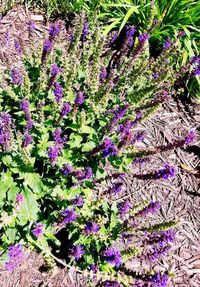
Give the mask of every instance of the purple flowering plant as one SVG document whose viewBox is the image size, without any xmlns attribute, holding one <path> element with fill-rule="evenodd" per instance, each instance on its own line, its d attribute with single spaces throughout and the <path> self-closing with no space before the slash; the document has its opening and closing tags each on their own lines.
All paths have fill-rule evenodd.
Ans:
<svg viewBox="0 0 200 287">
<path fill-rule="evenodd" d="M 56 261 L 56 256 L 52 256 L 53 252 L 60 255 L 64 265 L 77 267 L 79 271 L 87 270 L 91 272 L 91 266 L 95 266 L 95 274 L 99 272 L 105 280 L 105 286 L 130 286 L 123 284 L 123 276 L 116 279 L 118 274 L 126 274 L 125 265 L 127 260 L 134 257 L 147 260 L 149 256 L 143 256 L 145 250 L 139 245 L 133 250 L 120 248 L 122 235 L 145 237 L 141 230 L 141 226 L 137 229 L 133 225 L 134 217 L 144 221 L 148 220 L 148 215 L 158 212 L 160 204 L 152 202 L 136 210 L 130 200 L 112 203 L 103 197 L 97 197 L 95 182 L 106 176 L 106 167 L 109 163 L 118 171 L 128 172 L 135 158 L 139 161 L 145 155 L 152 156 L 146 152 L 138 158 L 137 144 L 145 140 L 145 132 L 137 129 L 140 122 L 150 115 L 152 107 L 158 107 L 170 97 L 172 89 L 182 76 L 182 72 L 173 70 L 177 61 L 174 43 L 166 44 L 160 57 L 154 60 L 149 55 L 148 42 L 149 36 L 146 32 L 141 34 L 134 26 L 128 26 L 115 37 L 115 41 L 120 43 L 118 51 L 106 49 L 113 44 L 112 34 L 103 36 L 100 26 L 90 31 L 90 25 L 82 15 L 77 17 L 71 29 L 73 33 L 73 41 L 66 40 L 65 48 L 60 46 L 59 36 L 61 29 L 60 23 L 50 26 L 48 34 L 38 47 L 38 51 L 29 57 L 20 68 L 8 65 L 7 72 L 2 77 L 6 85 L 0 87 L 0 100 L 4 104 L 0 111 L 0 211 L 7 214 L 1 217 L 0 238 L 2 242 L 0 250 L 4 252 L 19 243 L 34 245 Z M 156 180 L 167 180 L 175 175 L 176 168 L 166 165 L 148 176 Z M 183 139 L 177 140 L 169 147 L 159 147 L 159 151 L 182 147 L 192 143 L 197 135 L 193 130 L 184 135 Z M 121 178 L 113 182 L 112 195 L 118 196 L 126 190 Z M 148 232 L 160 231 L 173 227 L 175 222 L 165 222 Z M 185 73 L 193 75 L 197 65 L 192 60 Z M 161 246 L 152 239 L 152 250 Z M 156 80 L 151 75 L 156 72 L 160 75 Z M 170 57 L 170 63 L 162 60 Z M 132 275 L 131 284 L 136 279 Z M 139 281 L 144 279 L 141 274 Z M 64 231 L 64 236 L 59 236 Z M 105 276 L 111 276 L 110 280 Z"/>
</svg>

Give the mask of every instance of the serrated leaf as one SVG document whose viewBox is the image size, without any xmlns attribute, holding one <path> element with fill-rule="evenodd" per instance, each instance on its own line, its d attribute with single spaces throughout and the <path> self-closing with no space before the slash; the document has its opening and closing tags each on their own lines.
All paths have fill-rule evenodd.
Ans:
<svg viewBox="0 0 200 287">
<path fill-rule="evenodd" d="M 72 134 L 70 136 L 70 141 L 67 143 L 69 144 L 71 148 L 75 148 L 75 147 L 77 148 L 81 146 L 81 143 L 83 139 L 80 135 L 76 135 Z"/>
</svg>

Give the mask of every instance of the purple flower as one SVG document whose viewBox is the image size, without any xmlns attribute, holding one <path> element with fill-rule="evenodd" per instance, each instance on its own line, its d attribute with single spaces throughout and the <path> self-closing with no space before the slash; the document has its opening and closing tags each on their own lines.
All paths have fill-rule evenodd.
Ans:
<svg viewBox="0 0 200 287">
<path fill-rule="evenodd" d="M 145 42 L 148 40 L 149 36 L 147 33 L 142 33 L 144 34 L 140 34 L 138 39 L 140 43 L 144 43 Z"/>
<path fill-rule="evenodd" d="M 172 44 L 169 37 L 165 40 L 165 41 L 163 45 L 163 49 L 166 50 L 170 49 Z"/>
<path fill-rule="evenodd" d="M 31 115 L 30 114 L 26 116 L 28 117 L 26 118 L 27 120 L 27 124 L 26 125 L 27 129 L 30 129 L 28 130 L 32 129 L 33 125 L 33 120 L 31 119 Z"/>
<path fill-rule="evenodd" d="M 14 43 L 14 47 L 17 53 L 20 54 L 22 53 L 22 49 L 20 44 L 19 41 L 18 42 L 15 38 Z"/>
<path fill-rule="evenodd" d="M 196 138 L 196 136 L 197 136 L 195 131 L 194 130 L 190 130 L 188 133 L 188 134 L 185 138 L 185 143 L 188 144 L 193 142 Z"/>
<path fill-rule="evenodd" d="M 24 135 L 24 138 L 22 143 L 22 147 L 24 148 L 28 146 L 28 145 L 32 143 L 33 138 L 32 137 L 27 130 Z"/>
<path fill-rule="evenodd" d="M 80 196 L 75 197 L 72 201 L 72 203 L 74 206 L 81 207 L 84 205 L 84 198 L 83 197 L 79 195 Z"/>
<path fill-rule="evenodd" d="M 46 52 L 44 53 L 48 53 L 52 50 L 53 46 L 53 42 L 47 39 L 45 39 L 43 43 L 43 53 Z"/>
<path fill-rule="evenodd" d="M 70 174 L 72 174 L 73 170 L 73 167 L 69 164 L 65 164 L 60 170 L 60 172 L 64 174 L 66 176 Z"/>
<path fill-rule="evenodd" d="M 81 245 L 75 245 L 77 246 L 73 246 L 70 250 L 70 255 L 74 257 L 77 262 L 85 253 L 84 247 Z"/>
<path fill-rule="evenodd" d="M 52 165 L 54 165 L 56 163 L 59 153 L 60 150 L 58 146 L 51 146 L 53 147 L 49 147 L 48 152 L 48 156 Z"/>
<path fill-rule="evenodd" d="M 61 117 L 63 117 L 67 115 L 67 112 L 68 114 L 71 110 L 71 107 L 69 103 L 65 102 L 64 102 L 62 107 L 61 108 L 60 113 Z"/>
<path fill-rule="evenodd" d="M 111 39 L 110 44 L 114 44 L 116 41 L 118 37 L 118 33 L 119 32 L 115 31 L 114 32 Z"/>
<path fill-rule="evenodd" d="M 63 88 L 60 83 L 56 82 L 54 84 L 54 94 L 56 102 L 58 103 L 62 100 L 63 94 Z"/>
<path fill-rule="evenodd" d="M 135 27 L 130 25 L 129 25 L 127 26 L 126 27 L 126 35 L 128 42 L 128 46 L 131 47 L 133 46 L 133 36 L 135 32 Z"/>
<path fill-rule="evenodd" d="M 128 199 L 123 202 L 118 204 L 118 210 L 119 214 L 123 217 L 128 213 L 132 205 L 131 204 L 129 200 Z"/>
<path fill-rule="evenodd" d="M 44 231 L 44 225 L 41 223 L 35 223 L 34 226 L 34 228 L 32 232 L 33 232 L 34 236 L 39 237 L 42 235 L 43 235 Z"/>
<path fill-rule="evenodd" d="M 116 281 L 107 280 L 103 282 L 103 287 L 120 287 L 120 284 Z"/>
<path fill-rule="evenodd" d="M 9 260 L 10 261 L 6 262 L 6 269 L 9 271 L 14 271 L 14 270 L 21 262 L 23 258 L 23 254 L 22 247 L 19 243 L 18 245 L 12 245 L 8 247 L 8 252 Z"/>
<path fill-rule="evenodd" d="M 23 203 L 24 199 L 24 196 L 22 194 L 18 193 L 17 195 L 16 193 L 16 200 L 17 204 L 19 204 Z"/>
<path fill-rule="evenodd" d="M 151 277 L 149 277 L 149 281 L 152 283 L 152 287 L 154 286 L 157 287 L 167 287 L 168 283 L 169 280 L 168 275 L 164 274 L 162 275 L 161 273 L 157 273 Z"/>
<path fill-rule="evenodd" d="M 64 222 L 70 224 L 68 223 L 73 223 L 71 222 L 76 221 L 77 217 L 77 215 L 74 209 L 72 208 L 68 208 L 63 212 L 62 213 L 62 214 L 64 218 Z"/>
<path fill-rule="evenodd" d="M 151 201 L 148 206 L 147 206 L 141 210 L 137 213 L 136 212 L 135 216 L 139 215 L 141 216 L 145 215 L 144 216 L 148 214 L 148 213 L 152 213 L 152 214 L 156 213 L 159 208 L 160 210 L 160 204 L 159 202 L 155 202 Z"/>
<path fill-rule="evenodd" d="M 115 182 L 113 185 L 112 191 L 116 192 L 114 193 L 119 193 L 125 190 L 125 186 L 124 186 L 123 182 Z"/>
<path fill-rule="evenodd" d="M 104 82 L 107 78 L 107 69 L 104 67 L 101 68 L 100 77 L 100 82 Z"/>
<path fill-rule="evenodd" d="M 165 246 L 160 247 L 155 247 L 155 246 L 148 249 L 146 254 L 145 255 L 146 259 L 151 261 L 155 261 L 159 259 L 161 256 L 165 256 L 167 253 L 171 248 L 171 246 L 167 245 Z"/>
<path fill-rule="evenodd" d="M 90 167 L 86 167 L 85 170 L 85 179 L 88 179 L 92 178 L 93 174 L 92 168 Z"/>
<path fill-rule="evenodd" d="M 22 85 L 23 80 L 22 77 L 20 70 L 17 68 L 13 68 L 11 71 L 11 79 L 13 84 L 18 86 Z"/>
<path fill-rule="evenodd" d="M 145 241 L 145 243 L 150 245 L 157 244 L 161 247 L 162 247 L 167 244 L 172 243 L 175 239 L 176 234 L 174 230 L 172 229 L 167 230 L 158 232 L 153 232 L 149 234 L 148 235 Z"/>
<path fill-rule="evenodd" d="M 115 114 L 112 119 L 111 121 L 109 130 L 112 131 L 113 128 L 120 119 L 122 119 L 128 110 L 128 104 L 123 105 L 122 107 L 118 106 L 114 112 Z"/>
<path fill-rule="evenodd" d="M 24 111 L 25 114 L 29 114 L 29 112 L 30 104 L 28 100 L 24 99 L 22 99 L 20 103 L 20 108 L 23 112 Z"/>
<path fill-rule="evenodd" d="M 63 138 L 62 137 L 62 129 L 60 128 L 56 128 L 53 132 L 52 134 L 53 136 L 54 141 L 57 146 L 61 145 L 62 146 L 64 142 Z"/>
<path fill-rule="evenodd" d="M 179 31 L 178 34 L 179 37 L 182 37 L 186 35 L 187 34 L 183 31 Z"/>
<path fill-rule="evenodd" d="M 87 21 L 85 21 L 82 33 L 82 38 L 81 36 L 82 41 L 86 41 L 87 37 L 89 33 L 89 25 Z"/>
<path fill-rule="evenodd" d="M 142 280 L 138 280 L 136 283 L 136 287 L 167 287 L 169 282 L 169 278 L 167 274 L 163 274 L 160 272 L 158 272 L 153 275 L 149 275 Z"/>
<path fill-rule="evenodd" d="M 174 167 L 167 164 L 165 164 L 163 168 L 157 172 L 156 172 L 154 176 L 157 179 L 161 179 L 159 178 L 166 179 L 172 178 L 176 176 L 175 168 Z"/>
<path fill-rule="evenodd" d="M 140 142 L 144 140 L 144 137 L 145 135 L 143 131 L 136 133 L 133 138 L 131 142 L 133 144 L 136 142 Z"/>
<path fill-rule="evenodd" d="M 108 249 L 107 247 L 103 253 L 103 258 L 109 263 L 117 267 L 119 267 L 122 263 L 122 258 L 120 250 L 116 248 L 110 247 L 108 247 Z"/>
<path fill-rule="evenodd" d="M 87 222 L 85 227 L 84 230 L 84 234 L 87 235 L 97 233 L 99 231 L 100 227 L 97 223 L 89 221 L 90 222 Z"/>
<path fill-rule="evenodd" d="M 116 155 L 118 151 L 116 146 L 113 143 L 111 139 L 107 138 L 106 138 L 103 143 L 103 157 L 106 157 L 111 155 L 112 156 Z"/>
<path fill-rule="evenodd" d="M 57 23 L 53 23 L 55 24 L 51 24 L 49 30 L 49 34 L 50 38 L 54 38 L 59 35 L 59 34 L 61 30 L 61 28 L 59 24 Z"/>
<path fill-rule="evenodd" d="M 90 266 L 90 270 L 91 270 L 95 273 L 97 273 L 99 270 L 98 266 L 94 265 L 96 264 L 91 264 Z"/>
<path fill-rule="evenodd" d="M 58 74 L 62 72 L 62 69 L 55 63 L 51 65 L 51 75 L 52 77 L 56 77 Z"/>
<path fill-rule="evenodd" d="M 77 95 L 74 101 L 74 104 L 78 106 L 83 104 L 85 99 L 83 92 L 79 91 L 77 94 Z"/>
</svg>

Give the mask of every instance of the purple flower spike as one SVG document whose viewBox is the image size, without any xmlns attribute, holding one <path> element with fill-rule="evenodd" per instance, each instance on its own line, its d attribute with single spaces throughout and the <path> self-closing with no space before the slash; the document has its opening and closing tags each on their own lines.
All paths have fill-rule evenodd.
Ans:
<svg viewBox="0 0 200 287">
<path fill-rule="evenodd" d="M 98 266 L 94 265 L 96 264 L 91 264 L 90 266 L 90 270 L 91 270 L 95 273 L 97 273 L 99 270 Z"/>
<path fill-rule="evenodd" d="M 100 77 L 100 82 L 104 82 L 107 78 L 107 69 L 104 67 L 101 68 Z"/>
<path fill-rule="evenodd" d="M 98 232 L 100 228 L 100 227 L 97 223 L 89 221 L 90 222 L 87 222 L 85 227 L 84 229 L 84 233 L 85 235 L 94 234 Z"/>
<path fill-rule="evenodd" d="M 125 190 L 125 186 L 124 186 L 123 182 L 117 182 L 113 184 L 113 188 L 112 189 L 115 193 L 119 193 Z"/>
<path fill-rule="evenodd" d="M 164 167 L 155 174 L 155 178 L 159 179 L 160 178 L 165 179 L 174 178 L 176 175 L 175 169 L 174 167 L 167 164 L 165 164 Z"/>
<path fill-rule="evenodd" d="M 15 38 L 14 43 L 14 47 L 16 51 L 18 54 L 19 56 L 22 52 L 22 49 L 20 44 L 19 41 L 18 42 Z"/>
<path fill-rule="evenodd" d="M 135 32 L 135 27 L 133 26 L 128 25 L 126 28 L 126 35 L 128 42 L 128 46 L 131 47 L 133 46 L 133 36 Z"/>
<path fill-rule="evenodd" d="M 8 251 L 9 260 L 10 261 L 6 262 L 6 270 L 9 271 L 14 271 L 16 267 L 20 264 L 23 258 L 23 254 L 22 247 L 19 243 L 18 245 L 13 245 L 9 246 Z"/>
<path fill-rule="evenodd" d="M 149 36 L 147 33 L 144 33 L 140 35 L 138 39 L 140 43 L 143 43 L 148 40 Z"/>
<path fill-rule="evenodd" d="M 63 94 L 63 88 L 60 83 L 56 82 L 54 84 L 54 96 L 57 103 L 58 103 L 62 100 Z"/>
<path fill-rule="evenodd" d="M 90 167 L 86 167 L 85 170 L 85 179 L 88 179 L 92 178 L 93 174 L 92 168 Z"/>
<path fill-rule="evenodd" d="M 71 111 L 71 107 L 69 103 L 65 102 L 64 102 L 62 107 L 61 108 L 60 113 L 61 117 L 64 117 L 65 116 Z"/>
<path fill-rule="evenodd" d="M 121 217 L 122 217 L 126 216 L 130 209 L 132 205 L 131 204 L 129 200 L 127 198 L 127 200 L 121 203 L 119 203 L 117 207 L 118 207 L 118 211 Z"/>
<path fill-rule="evenodd" d="M 26 131 L 24 135 L 23 143 L 22 144 L 23 149 L 24 148 L 31 144 L 33 139 L 31 135 L 30 135 L 28 131 Z"/>
<path fill-rule="evenodd" d="M 11 79 L 13 84 L 18 86 L 22 85 L 23 80 L 22 77 L 20 70 L 17 68 L 13 68 L 11 71 Z"/>
<path fill-rule="evenodd" d="M 39 237 L 43 235 L 44 231 L 44 225 L 41 223 L 35 223 L 34 228 L 32 232 L 33 232 L 34 236 Z"/>
<path fill-rule="evenodd" d="M 77 262 L 85 253 L 84 247 L 81 245 L 75 245 L 77 246 L 73 246 L 70 250 L 70 255 L 74 257 Z"/>
<path fill-rule="evenodd" d="M 116 281 L 106 280 L 108 281 L 104 281 L 103 283 L 103 287 L 120 287 L 121 286 L 120 283 L 119 283 Z"/>
<path fill-rule="evenodd" d="M 59 153 L 60 150 L 58 146 L 52 146 L 54 147 L 49 147 L 48 151 L 48 155 L 51 163 L 53 165 L 56 163 Z"/>
<path fill-rule="evenodd" d="M 72 174 L 73 170 L 73 167 L 69 164 L 65 164 L 60 170 L 60 172 L 64 174 L 66 176 L 70 174 Z"/>
<path fill-rule="evenodd" d="M 29 101 L 25 99 L 22 99 L 20 103 L 20 108 L 23 112 L 24 110 L 24 113 L 29 113 L 29 109 L 30 105 Z"/>
<path fill-rule="evenodd" d="M 85 21 L 82 33 L 82 40 L 83 42 L 87 40 L 87 37 L 89 33 L 89 25 L 87 21 Z"/>
<path fill-rule="evenodd" d="M 108 247 L 103 253 L 103 258 L 109 263 L 117 267 L 119 267 L 122 263 L 122 258 L 120 250 L 116 248 L 110 247 Z"/>
<path fill-rule="evenodd" d="M 50 38 L 54 38 L 59 35 L 59 34 L 61 30 L 60 24 L 56 23 L 52 24 L 51 23 L 49 30 L 49 34 Z"/>
<path fill-rule="evenodd" d="M 63 212 L 62 213 L 62 214 L 64 218 L 64 222 L 70 224 L 68 223 L 73 223 L 71 222 L 76 221 L 77 217 L 77 215 L 74 209 L 72 208 L 68 208 Z"/>
<path fill-rule="evenodd" d="M 188 134 L 185 138 L 185 143 L 188 144 L 192 143 L 196 138 L 197 136 L 195 131 L 194 130 L 190 130 L 188 133 Z"/>
<path fill-rule="evenodd" d="M 51 65 L 51 75 L 52 77 L 56 77 L 58 74 L 62 72 L 62 69 L 55 63 Z"/>
<path fill-rule="evenodd" d="M 83 92 L 79 91 L 81 92 L 78 92 L 76 97 L 74 101 L 74 104 L 78 106 L 82 105 L 84 102 L 85 98 Z"/>
<path fill-rule="evenodd" d="M 165 41 L 163 45 L 163 49 L 165 50 L 169 50 L 171 48 L 172 44 L 169 37 L 165 40 Z"/>
<path fill-rule="evenodd" d="M 135 216 L 139 215 L 140 216 L 145 216 L 150 213 L 155 214 L 160 208 L 160 204 L 159 202 L 155 202 L 151 201 L 148 206 L 147 206 L 141 210 L 137 213 L 136 212 Z"/>
<path fill-rule="evenodd" d="M 43 52 L 48 53 L 52 50 L 53 46 L 53 42 L 47 39 L 45 39 L 43 43 Z"/>
<path fill-rule="evenodd" d="M 81 207 L 84 205 L 84 198 L 83 197 L 79 195 L 80 196 L 78 196 L 72 200 L 72 203 L 74 206 Z"/>
<path fill-rule="evenodd" d="M 116 155 L 118 151 L 116 146 L 113 143 L 111 139 L 107 138 L 106 138 L 103 143 L 103 157 L 106 157 L 111 155 L 112 156 Z"/>
</svg>

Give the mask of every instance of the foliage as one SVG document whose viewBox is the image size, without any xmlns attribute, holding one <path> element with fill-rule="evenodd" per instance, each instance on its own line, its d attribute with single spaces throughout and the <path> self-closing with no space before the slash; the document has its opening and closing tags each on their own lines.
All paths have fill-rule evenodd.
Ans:
<svg viewBox="0 0 200 287">
<path fill-rule="evenodd" d="M 59 21 L 49 27 L 48 38 L 44 39 L 43 48 L 38 42 L 30 53 L 27 47 L 23 47 L 23 66 L 17 67 L 8 65 L 6 72 L 1 74 L 0 100 L 1 104 L 0 123 L 0 168 L 1 176 L 0 185 L 1 231 L 1 250 L 5 251 L 9 247 L 9 260 L 7 264 L 11 270 L 21 255 L 21 245 L 30 244 L 34 245 L 50 257 L 68 266 L 77 266 L 79 271 L 86 270 L 98 273 L 99 286 L 103 286 L 102 280 L 118 281 L 122 286 L 127 286 L 135 280 L 150 282 L 156 286 L 161 280 L 168 281 L 167 274 L 156 273 L 152 270 L 130 276 L 125 264 L 132 257 L 144 260 L 157 260 L 161 255 L 165 255 L 174 239 L 174 231 L 170 229 L 176 222 L 168 222 L 149 224 L 146 218 L 148 213 L 155 213 L 159 208 L 158 203 L 136 203 L 130 204 L 129 200 L 114 202 L 107 196 L 98 196 L 97 183 L 107 176 L 107 164 L 114 166 L 115 172 L 111 177 L 113 187 L 106 192 L 116 195 L 124 191 L 123 179 L 138 154 L 137 142 L 142 141 L 145 136 L 142 131 L 135 130 L 137 124 L 150 115 L 153 109 L 166 100 L 178 90 L 181 82 L 191 76 L 195 76 L 199 68 L 199 57 L 194 58 L 176 71 L 180 45 L 179 39 L 165 42 L 162 53 L 155 59 L 149 56 L 148 33 L 139 34 L 133 26 L 125 26 L 118 36 L 115 32 L 105 37 L 96 19 L 87 19 L 83 14 L 74 20 L 73 26 L 69 28 L 67 39 L 63 42 L 59 40 L 61 27 Z M 165 180 L 176 175 L 173 167 L 166 166 L 150 176 L 154 179 Z M 179 144 L 184 145 L 190 143 L 195 135 L 191 131 Z M 121 238 L 131 238 L 132 245 L 123 249 Z"/>
</svg>

